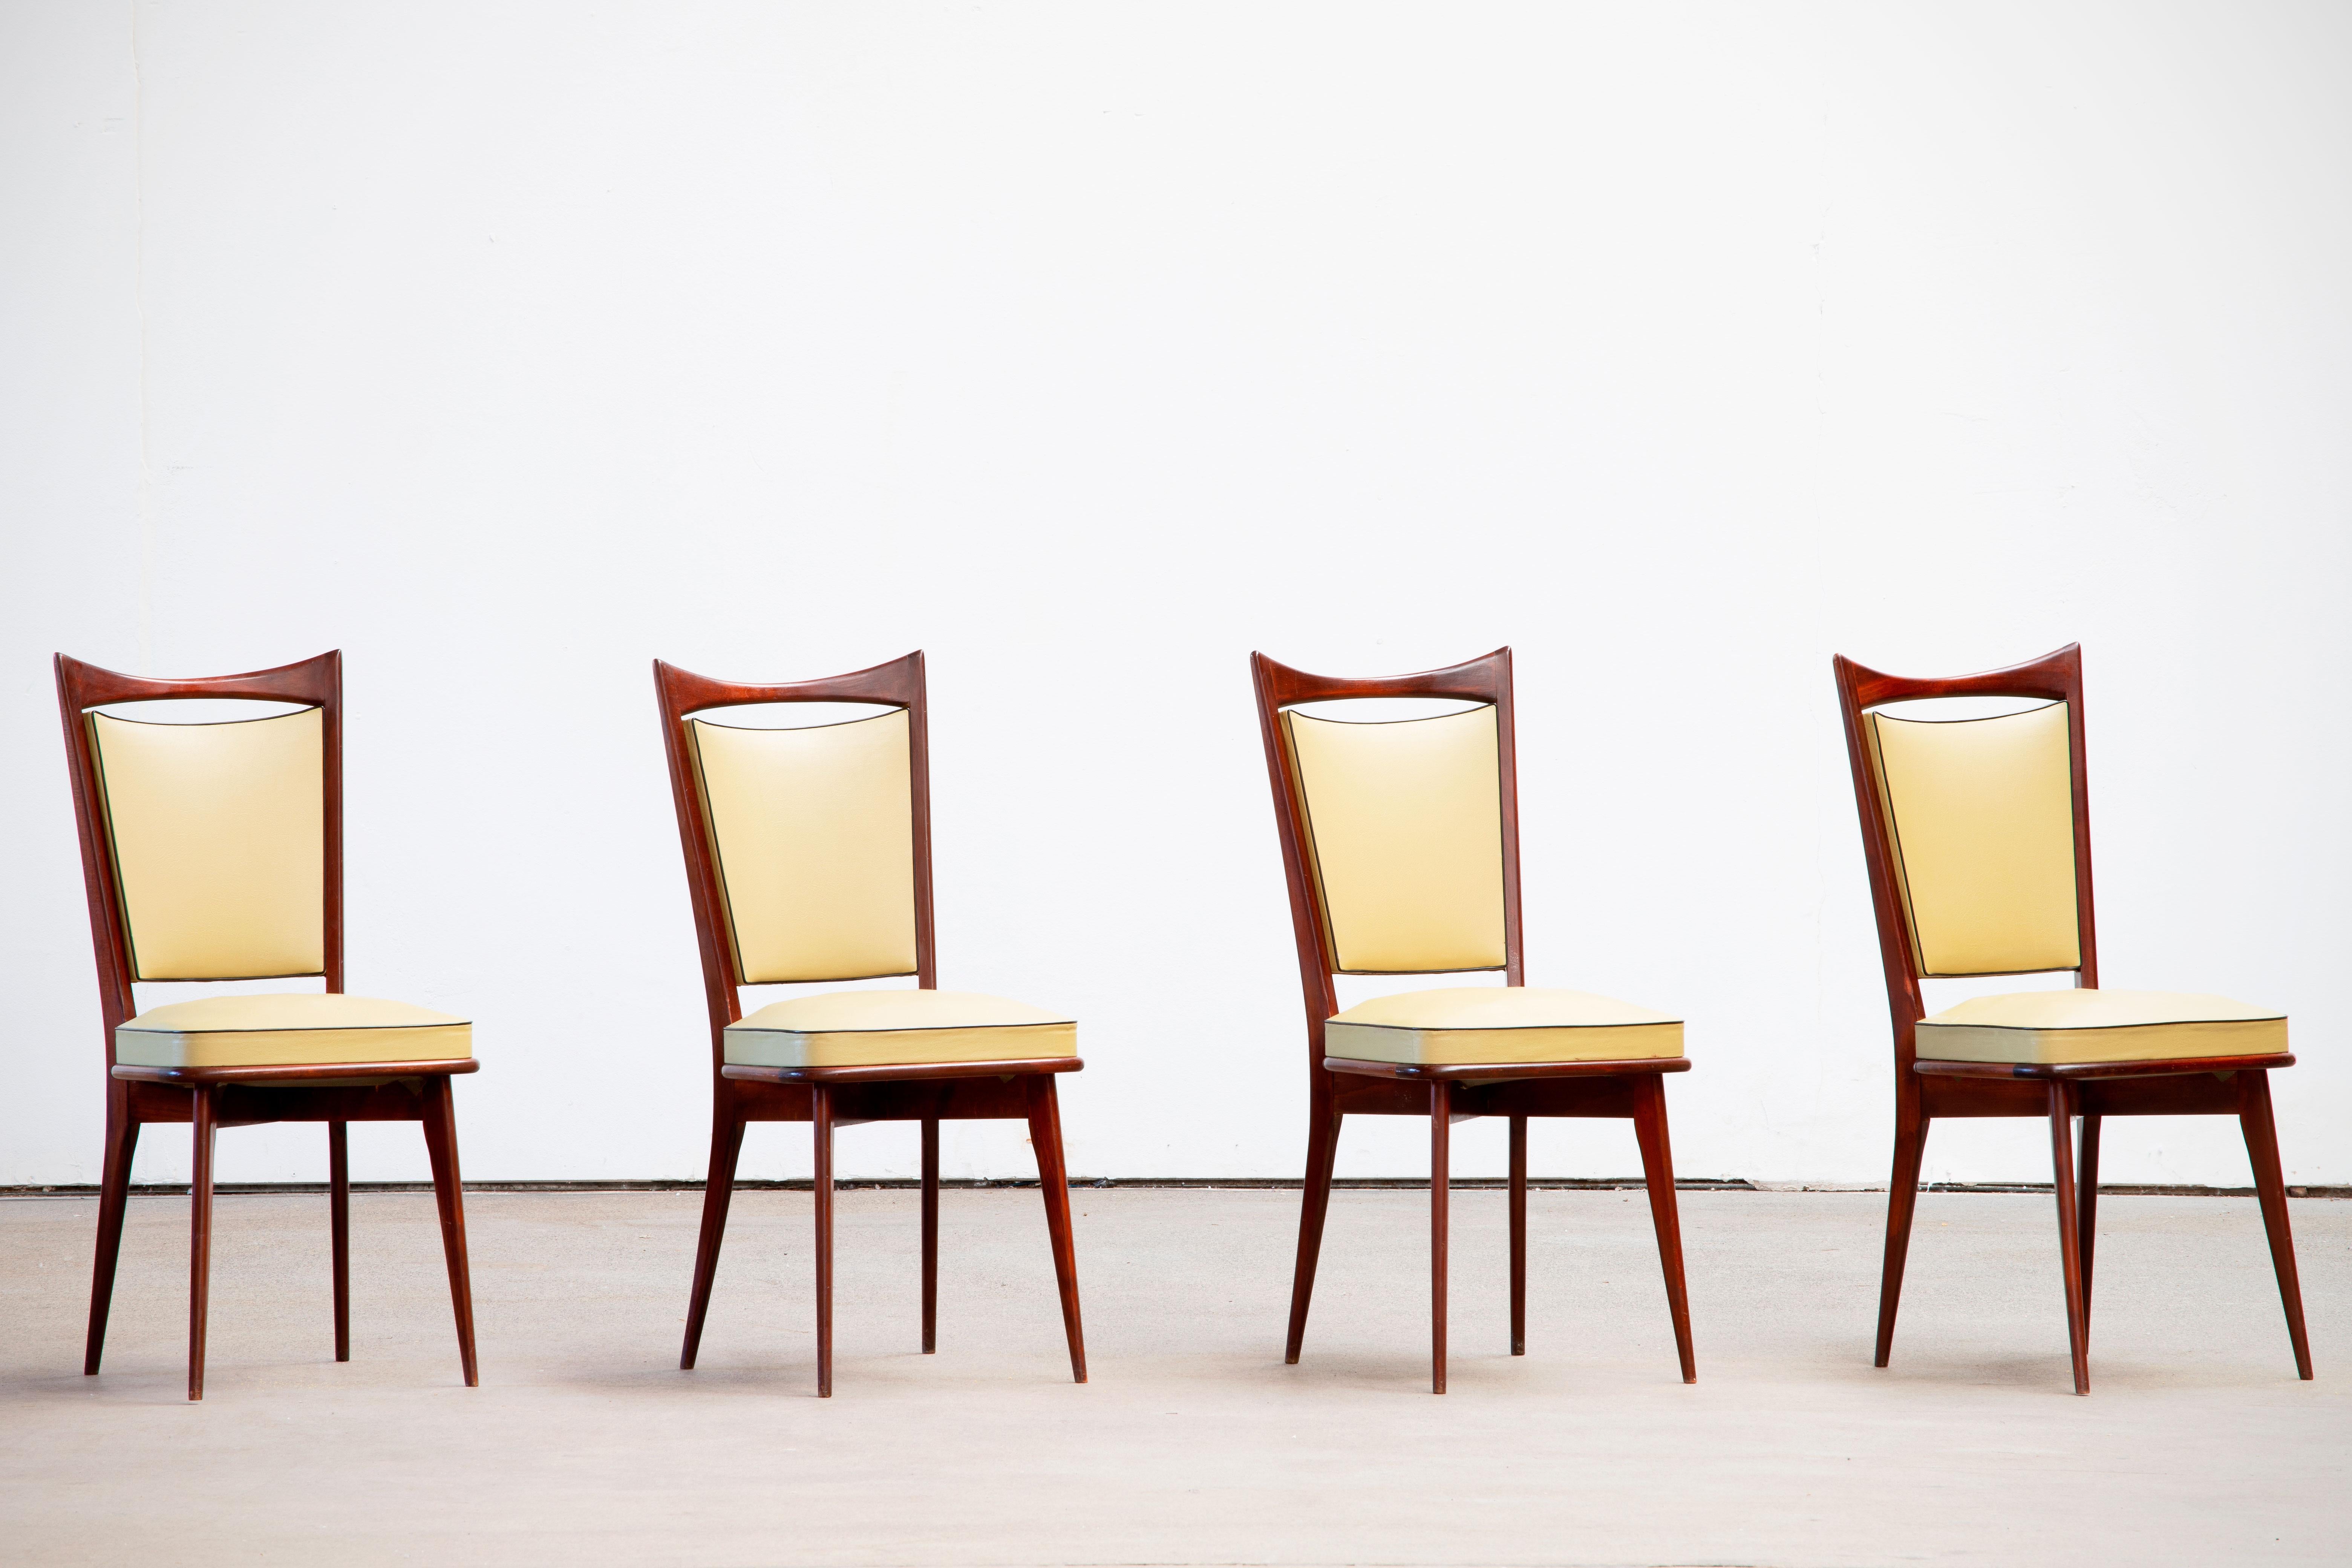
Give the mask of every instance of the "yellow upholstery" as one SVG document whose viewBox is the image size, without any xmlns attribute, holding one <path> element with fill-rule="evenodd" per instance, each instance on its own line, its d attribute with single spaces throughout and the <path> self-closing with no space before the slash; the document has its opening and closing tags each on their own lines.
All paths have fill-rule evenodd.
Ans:
<svg viewBox="0 0 2352 1568">
<path fill-rule="evenodd" d="M 1358 973 L 1473 971 L 1502 967 L 1506 961 L 1498 740 L 1495 708 L 1489 704 L 1459 714 L 1391 723 L 1341 723 L 1286 710 L 1281 716 L 1302 798 L 1308 872 L 1337 969 Z"/>
<path fill-rule="evenodd" d="M 260 1065 L 312 1065 L 464 1059 L 471 1057 L 470 1022 L 408 1004 L 338 994 L 216 996 L 158 1006 L 117 1026 L 116 1058 L 121 1064 L 173 1068 Z"/>
<path fill-rule="evenodd" d="M 98 766 L 101 816 L 110 838 L 135 980 L 257 978 L 317 974 L 324 970 L 323 721 L 318 708 L 266 719 L 208 724 L 142 723 L 92 711 L 86 716 Z"/>
<path fill-rule="evenodd" d="M 1438 1065 L 1628 1060 L 1682 1057 L 1684 1025 L 1673 1017 L 1602 996 L 1568 990 L 1520 987 L 1460 987 L 1427 990 L 1376 998 L 1339 1013 L 1325 1025 L 1326 1055 L 1354 1059 Z"/>
<path fill-rule="evenodd" d="M 761 1008 L 724 1030 L 724 1059 L 731 1065 L 790 1067 L 895 1065 L 1071 1058 L 1076 1055 L 1076 1022 L 1068 1017 L 991 995 L 929 990 L 888 990 L 833 993 L 791 998 Z"/>
<path fill-rule="evenodd" d="M 1928 1017 L 1916 1026 L 1916 1057 L 1925 1059 L 2048 1065 L 2267 1055 L 2287 1051 L 2287 1018 L 2282 1014 L 2211 994 L 2078 989 L 1977 997 Z"/>
<path fill-rule="evenodd" d="M 688 720 L 687 729 L 725 905 L 726 921 L 739 979 L 744 984 L 851 979 L 913 973 L 917 964 L 909 727 L 905 710 L 841 724 L 793 730 L 755 730 Z"/>
<path fill-rule="evenodd" d="M 1864 731 L 1888 829 L 1899 893 L 1906 905 L 1919 973 L 1958 976 L 2069 969 L 2081 965 L 2074 870 L 2069 711 L 2062 702 L 2024 712 L 1973 721 L 1928 722 L 1866 713 Z"/>
</svg>

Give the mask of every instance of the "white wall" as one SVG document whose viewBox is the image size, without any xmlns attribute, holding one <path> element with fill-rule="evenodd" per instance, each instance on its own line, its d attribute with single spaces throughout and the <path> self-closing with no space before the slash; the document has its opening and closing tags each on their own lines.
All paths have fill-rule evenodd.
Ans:
<svg viewBox="0 0 2352 1568">
<path fill-rule="evenodd" d="M 2290 1180 L 2352 1181 L 2344 704 L 2352 477 L 2352 12 L 2328 5 L 1883 6 L 546 4 L 14 4 L 0 12 L 0 736 L 7 1028 L 0 1183 L 93 1181 L 101 1117 L 98 1012 L 47 655 L 172 675 L 348 654 L 352 986 L 472 1014 L 486 1070 L 459 1088 L 467 1173 L 483 1178 L 698 1175 L 707 1135 L 707 1037 L 647 661 L 756 679 L 833 673 L 923 647 L 931 658 L 942 979 L 1076 1010 L 1090 1067 L 1065 1100 L 1073 1165 L 1085 1174 L 1296 1174 L 1304 1147 L 1300 1000 L 1244 656 L 1370 674 L 1517 649 L 1531 976 L 1683 1011 L 1698 1068 L 1671 1089 L 1685 1174 L 1884 1180 L 1891 1052 L 1828 656 L 1910 673 L 1958 673 L 2084 642 L 2105 978 L 2284 1005 L 2305 1060 L 2278 1085 Z M 2111 1133 L 2110 1180 L 2243 1183 L 2228 1122 L 2170 1121 Z M 1929 1151 L 1934 1177 L 2047 1179 L 2040 1127 L 1946 1124 Z M 225 1179 L 319 1178 L 315 1129 L 252 1129 L 224 1138 Z M 1540 1129 L 1540 1171 L 1609 1175 L 1637 1167 L 1622 1125 Z M 1344 1173 L 1425 1170 L 1414 1124 L 1351 1128 Z M 948 1142 L 956 1173 L 1028 1170 L 1015 1130 L 964 1126 Z M 413 1129 L 368 1128 L 354 1151 L 363 1178 L 421 1174 Z M 845 1133 L 849 1172 L 909 1172 L 909 1131 Z M 755 1132 L 746 1173 L 805 1173 L 804 1131 Z M 184 1173 L 184 1139 L 155 1131 L 140 1177 Z M 1458 1168 L 1499 1170 L 1499 1130 L 1478 1123 Z"/>
</svg>

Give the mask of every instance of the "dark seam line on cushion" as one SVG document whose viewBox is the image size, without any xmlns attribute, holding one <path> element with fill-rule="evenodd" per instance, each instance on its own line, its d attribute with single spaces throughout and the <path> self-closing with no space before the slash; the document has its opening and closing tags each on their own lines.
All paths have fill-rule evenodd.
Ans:
<svg viewBox="0 0 2352 1568">
<path fill-rule="evenodd" d="M 2021 1032 L 2061 1032 L 2082 1034 L 2127 1029 L 2172 1027 L 2192 1025 L 2220 1025 L 2289 1021 L 2289 1016 L 2278 1015 L 2257 1017 L 2216 1019 L 2212 1018 L 2154 1020 L 2146 1023 L 2073 1026 L 2062 1024 L 2032 1025 L 2006 1025 L 1947 1021 L 1920 1020 L 1916 1027 L 1942 1029 L 1993 1029 Z"/>
<path fill-rule="evenodd" d="M 1302 825 L 1306 830 L 1306 847 L 1313 874 L 1318 926 L 1329 947 L 1328 955 L 1335 964 L 1345 964 L 1339 950 L 1339 936 L 1324 877 L 1319 842 L 1314 825 L 1314 816 L 1304 759 L 1297 743 L 1296 719 L 1302 717 L 1293 708 L 1282 710 L 1289 753 L 1287 773 L 1295 778 Z"/>
<path fill-rule="evenodd" d="M 1488 1033 L 1531 1030 L 1586 1028 L 1640 1028 L 1670 1026 L 1687 1023 L 1683 1019 L 1668 1019 L 1612 1023 L 1536 1025 L 1426 1025 L 1388 1024 L 1346 1019 L 1336 1016 L 1325 1022 L 1353 1027 L 1378 1028 L 1430 1033 Z"/>
<path fill-rule="evenodd" d="M 142 978 L 128 890 L 122 880 L 121 856 L 116 833 L 110 787 L 107 780 L 104 748 L 100 741 L 96 721 L 102 715 L 94 709 L 84 710 L 86 735 L 97 772 L 100 807 L 104 817 L 106 842 L 110 863 L 110 879 L 114 885 L 117 912 L 122 929 L 131 978 L 135 984 Z"/>
<path fill-rule="evenodd" d="M 1381 721 L 1349 721 L 1326 718 L 1318 715 L 1298 713 L 1295 705 L 1281 710 L 1286 715 L 1294 713 L 1313 722 L 1339 725 L 1355 728 L 1387 727 L 1402 724 L 1433 722 L 1449 719 L 1458 719 L 1483 710 L 1491 710 L 1497 707 L 1496 702 L 1476 702 L 1471 707 L 1452 714 L 1428 715 L 1416 719 Z M 1341 701 L 1376 700 L 1361 698 L 1305 699 L 1301 700 Z M 1443 700 L 1450 699 L 1430 699 L 1435 700 Z"/>
<path fill-rule="evenodd" d="M 698 737 L 692 727 L 706 721 L 689 718 L 685 720 L 692 750 L 699 812 L 719 887 L 727 921 L 727 935 L 732 966 L 740 985 L 754 983 L 741 978 L 747 969 L 740 942 L 720 833 L 710 797 Z"/>
<path fill-rule="evenodd" d="M 826 1035 L 858 1035 L 944 1033 L 965 1029 L 994 1029 L 1076 1027 L 1077 1020 L 1069 1019 L 1012 1024 L 929 1025 L 865 1028 L 819 1026 L 797 1028 L 740 1022 L 726 1026 L 725 1032 L 753 1032 L 803 1036 Z"/>
<path fill-rule="evenodd" d="M 738 732 L 761 733 L 784 733 L 809 732 L 877 721 L 905 716 L 908 710 L 900 705 L 889 705 L 890 711 L 825 724 L 801 726 L 766 726 L 731 725 L 688 716 L 688 721 Z M 736 704 L 729 706 L 778 706 L 780 702 L 772 701 L 765 704 Z"/>
<path fill-rule="evenodd" d="M 268 1026 L 265 1025 L 209 1026 L 199 1025 L 173 1027 L 140 1026 L 131 1020 L 118 1026 L 118 1030 L 157 1035 L 190 1034 L 314 1033 L 470 1027 L 472 1019 L 446 1022 L 367 1025 L 352 1024 L 324 1024 L 310 1026 Z"/>
<path fill-rule="evenodd" d="M 2065 705 L 2064 699 L 2058 699 L 2014 713 L 1981 716 L 1966 720 L 1936 720 L 1908 719 L 1886 713 L 1880 708 L 1874 707 L 1864 710 L 1871 718 L 1908 724 L 1929 724 L 1940 726 L 1983 722 L 1996 722 L 2005 720 L 2020 718 Z M 1914 700 L 1917 699 L 1899 699 L 1896 700 Z M 1984 695 L 1996 697 L 2000 694 L 1989 693 Z"/>
</svg>

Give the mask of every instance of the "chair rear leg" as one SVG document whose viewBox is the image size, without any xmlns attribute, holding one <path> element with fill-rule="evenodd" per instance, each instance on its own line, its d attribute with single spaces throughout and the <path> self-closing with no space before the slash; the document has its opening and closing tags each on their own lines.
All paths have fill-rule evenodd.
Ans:
<svg viewBox="0 0 2352 1568">
<path fill-rule="evenodd" d="M 1527 1151 L 1528 1120 L 1523 1114 L 1509 1118 L 1509 1218 L 1511 1354 L 1524 1355 L 1528 1264 L 1527 1252 Z"/>
<path fill-rule="evenodd" d="M 127 1206 L 128 1187 L 141 1124 L 126 1116 L 110 1114 L 104 1150 L 91 1296 L 86 1341 L 84 1373 L 94 1376 L 100 1370 Z"/>
<path fill-rule="evenodd" d="M 2237 1073 L 2242 1129 L 2248 1149 L 2299 1377 L 2310 1381 L 2313 1372 L 2289 1221 L 2288 1206 L 2265 1071 Z"/>
<path fill-rule="evenodd" d="M 921 1350 L 924 1354 L 935 1354 L 940 1195 L 940 1122 L 938 1117 L 927 1117 L 921 1121 Z"/>
<path fill-rule="evenodd" d="M 191 1401 L 202 1400 L 204 1391 L 209 1280 L 209 1253 L 213 1216 L 214 1152 L 215 1139 L 214 1089 L 201 1086 L 193 1091 L 192 1122 L 193 1144 L 191 1196 L 192 1204 L 190 1319 L 187 1397 Z"/>
<path fill-rule="evenodd" d="M 2077 1194 L 2077 1223 L 2084 1329 L 2086 1344 L 2092 1316 L 2098 1177 L 2102 1120 L 2098 1114 L 2085 1112 L 2081 1114 L 2076 1173 Z"/>
<path fill-rule="evenodd" d="M 818 1396 L 824 1399 L 832 1395 L 834 1197 L 833 1157 L 834 1148 L 833 1109 L 829 1087 L 821 1083 L 811 1086 L 814 1167 L 813 1184 L 814 1246 L 815 1314 Z"/>
<path fill-rule="evenodd" d="M 1292 1297 L 1285 1354 L 1286 1364 L 1296 1364 L 1300 1357 L 1330 1196 L 1332 1176 L 1342 1116 L 1318 1094 L 1311 1102 L 1309 1137 Z"/>
<path fill-rule="evenodd" d="M 681 1371 L 694 1368 L 706 1321 L 730 1207 L 745 1123 L 724 1099 L 714 1105 L 711 1150 L 690 1300 L 679 1364 Z"/>
<path fill-rule="evenodd" d="M 1644 1074 L 1636 1083 L 1634 1121 L 1683 1380 L 1693 1384 L 1696 1378 L 1663 1079 L 1659 1074 Z"/>
<path fill-rule="evenodd" d="M 465 1386 L 478 1386 L 476 1342 L 452 1090 L 448 1076 L 436 1075 L 425 1079 L 423 1121 L 439 1215 Z"/>
<path fill-rule="evenodd" d="M 335 1361 L 344 1363 L 350 1362 L 349 1211 L 349 1173 L 346 1122 L 338 1121 L 328 1122 L 329 1138 L 332 1296 Z"/>
<path fill-rule="evenodd" d="M 1444 1395 L 1447 1385 L 1447 1298 L 1450 1216 L 1450 1130 L 1453 1118 L 1453 1083 L 1441 1079 L 1431 1084 L 1430 1115 L 1431 1161 L 1430 1191 L 1433 1392 Z"/>
<path fill-rule="evenodd" d="M 2083 1283 L 2075 1173 L 2074 1168 L 2072 1116 L 2076 1091 L 2063 1081 L 2053 1081 L 2049 1092 L 2049 1111 L 2063 1283 L 2074 1390 L 2079 1396 L 2088 1394 L 2087 1330 Z"/>
<path fill-rule="evenodd" d="M 1032 1146 L 1036 1155 L 1074 1381 L 1082 1384 L 1087 1382 L 1066 1171 L 1058 1117 L 1057 1096 L 1053 1074 L 1035 1074 L 1026 1079 Z"/>
<path fill-rule="evenodd" d="M 1889 1195 L 1874 1363 L 1880 1369 L 1888 1366 L 1911 1232 L 1917 1201 L 1920 1173 L 1930 1119 L 1917 1112 L 1916 1106 L 1898 1100 L 1896 1130 Z"/>
</svg>

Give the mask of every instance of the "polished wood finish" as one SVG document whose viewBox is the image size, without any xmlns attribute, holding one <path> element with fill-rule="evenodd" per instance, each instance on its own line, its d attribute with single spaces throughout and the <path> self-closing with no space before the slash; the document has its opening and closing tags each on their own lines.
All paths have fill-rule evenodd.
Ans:
<svg viewBox="0 0 2352 1568">
<path fill-rule="evenodd" d="M 719 1076 L 734 1081 L 786 1084 L 823 1084 L 834 1085 L 928 1082 L 947 1079 L 981 1079 L 1072 1072 L 1083 1069 L 1082 1058 L 1048 1058 L 824 1067 L 722 1065 Z"/>
<path fill-rule="evenodd" d="M 2224 1079 L 2238 1070 L 2260 1070 L 2294 1066 L 2296 1059 L 2290 1052 L 2236 1058 L 2158 1058 L 2075 1064 L 2000 1063 L 1926 1058 L 1915 1060 L 1912 1070 L 1924 1077 L 2003 1079 L 2059 1079 L 2080 1080 L 2158 1078 L 2191 1073 L 2209 1073 Z"/>
<path fill-rule="evenodd" d="M 921 1260 L 920 1310 L 922 1354 L 936 1354 L 936 1335 L 938 1267 L 938 1231 L 940 1203 L 940 1119 L 934 1115 L 920 1119 L 921 1196 L 920 1201 Z"/>
<path fill-rule="evenodd" d="M 321 981 L 327 994 L 344 987 L 342 724 L 339 650 L 293 664 L 242 675 L 157 680 L 115 672 L 58 654 L 55 669 L 97 963 L 107 1069 L 107 1126 L 95 1263 L 83 1371 L 94 1376 L 100 1368 L 139 1127 L 156 1122 L 190 1123 L 194 1151 L 192 1193 L 189 1398 L 202 1398 L 213 1194 L 213 1148 L 216 1129 L 278 1121 L 322 1121 L 328 1125 L 335 1356 L 349 1360 L 349 1180 L 345 1126 L 352 1121 L 421 1121 L 435 1159 L 436 1201 L 441 1206 L 463 1373 L 467 1387 L 478 1382 L 470 1295 L 465 1285 L 465 1244 L 448 1079 L 478 1070 L 474 1059 L 166 1068 L 116 1062 L 115 1030 L 136 1014 L 131 951 L 86 713 L 110 704 L 195 699 L 237 699 L 299 704 L 321 710 L 323 868 Z"/>
<path fill-rule="evenodd" d="M 1947 697 L 1995 697 L 2068 703 L 2074 841 L 2080 952 L 2077 986 L 2095 989 L 2098 983 L 2080 646 L 2071 644 L 2042 658 L 2002 669 L 1948 679 L 1906 679 L 1871 669 L 1840 655 L 1832 662 L 1881 949 L 1895 1047 L 1895 1135 L 1874 1364 L 1888 1365 L 1927 1137 L 1936 1119 L 2044 1116 L 2050 1121 L 2070 1351 L 2076 1394 L 2088 1394 L 2088 1336 L 2095 1239 L 2096 1183 L 2104 1117 L 2223 1113 L 2239 1116 L 2263 1193 L 2264 1149 L 2279 1197 L 2263 1206 L 2299 1374 L 2312 1376 L 2267 1090 L 2267 1071 L 2294 1065 L 2292 1054 L 2072 1064 L 2021 1064 L 1922 1059 L 1917 1054 L 1916 1026 L 1926 1015 L 1923 987 L 1864 731 L 1864 710 L 1886 703 Z M 2080 1118 L 2079 1142 L 2070 1128 Z"/>
<path fill-rule="evenodd" d="M 349 1215 L 348 1121 L 329 1121 L 331 1235 L 335 1346 L 335 1360 L 340 1363 L 350 1361 Z"/>
<path fill-rule="evenodd" d="M 1511 1334 L 1511 1354 L 1524 1356 L 1527 1273 L 1527 1189 L 1528 1120 L 1523 1114 L 1509 1117 L 1509 1148 L 1507 1167 Z"/>
<path fill-rule="evenodd" d="M 926 681 L 920 651 L 847 675 L 786 683 L 750 684 L 718 680 L 655 660 L 656 693 L 705 984 L 712 1065 L 712 1137 L 703 1212 L 679 1366 L 693 1369 L 705 1329 L 745 1127 L 757 1121 L 809 1122 L 815 1157 L 814 1215 L 819 1397 L 832 1394 L 833 1129 L 859 1122 L 910 1120 L 920 1128 L 922 1168 L 921 1347 L 936 1352 L 940 1121 L 1016 1118 L 1027 1121 L 1038 1161 L 1074 1379 L 1087 1381 L 1054 1075 L 1082 1069 L 1081 1058 L 839 1067 L 730 1066 L 725 1059 L 725 1029 L 741 1017 L 740 985 L 725 922 L 723 889 L 706 827 L 685 724 L 692 714 L 712 709 L 782 702 L 866 703 L 902 709 L 908 716 L 918 989 L 936 989 Z"/>
<path fill-rule="evenodd" d="M 1467 1083 L 1498 1083 L 1538 1079 L 1594 1078 L 1612 1079 L 1634 1075 L 1656 1075 L 1690 1070 L 1688 1058 L 1664 1058 L 1621 1060 L 1534 1063 L 1417 1064 L 1334 1057 L 1323 1058 L 1322 1066 L 1331 1072 L 1360 1077 L 1415 1081 L 1450 1080 Z"/>
<path fill-rule="evenodd" d="M 1391 678 L 1340 678 L 1312 675 L 1253 653 L 1253 681 L 1291 910 L 1306 1016 L 1309 1099 L 1307 1160 L 1285 1360 L 1299 1362 L 1328 1207 L 1338 1142 L 1346 1115 L 1427 1115 L 1431 1122 L 1433 1389 L 1445 1392 L 1450 1125 L 1475 1116 L 1507 1116 L 1511 1125 L 1511 1351 L 1525 1353 L 1527 1118 L 1545 1116 L 1621 1119 L 1633 1121 L 1643 1155 L 1684 1379 L 1696 1382 L 1660 1075 L 1689 1069 L 1686 1058 L 1608 1062 L 1434 1065 L 1370 1061 L 1326 1055 L 1323 1025 L 1339 1011 L 1337 957 L 1330 950 L 1308 864 L 1304 812 L 1281 730 L 1280 712 L 1295 704 L 1362 698 L 1434 698 L 1493 704 L 1496 713 L 1502 841 L 1506 985 L 1525 984 L 1511 651 L 1507 647 L 1454 667 Z"/>
<path fill-rule="evenodd" d="M 2242 1132 L 2248 1150 L 2299 1377 L 2309 1381 L 2314 1375 L 2289 1221 L 2288 1206 L 2266 1073 L 2242 1073 L 2237 1079 Z"/>
</svg>

